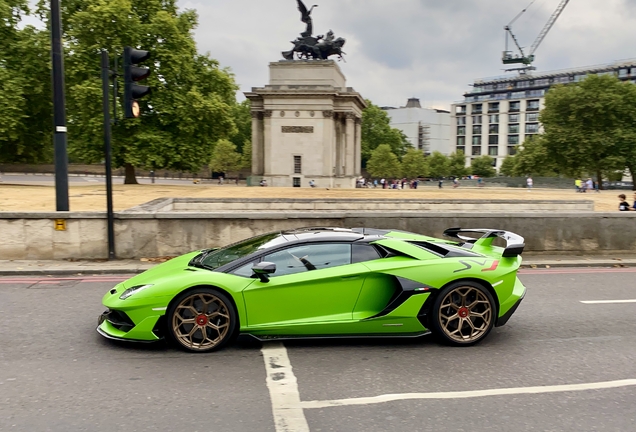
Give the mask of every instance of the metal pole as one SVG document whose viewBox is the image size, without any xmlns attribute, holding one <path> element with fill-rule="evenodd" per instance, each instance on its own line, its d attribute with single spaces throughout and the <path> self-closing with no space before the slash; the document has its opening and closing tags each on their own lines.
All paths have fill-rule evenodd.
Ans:
<svg viewBox="0 0 636 432">
<path fill-rule="evenodd" d="M 110 110 L 109 98 L 110 94 L 110 73 L 109 56 L 107 51 L 103 50 L 101 54 L 102 81 L 103 89 L 103 104 L 104 126 L 104 143 L 107 197 L 107 212 L 108 234 L 108 260 L 116 259 L 115 250 L 114 221 L 112 187 L 111 147 L 111 133 Z"/>
<path fill-rule="evenodd" d="M 113 124 L 116 125 L 117 123 L 117 111 L 118 99 L 117 101 L 118 95 L 118 83 L 117 79 L 118 75 L 118 56 L 115 56 L 114 61 L 113 84 Z"/>
<path fill-rule="evenodd" d="M 52 75 L 53 100 L 54 114 L 54 150 L 55 172 L 56 206 L 56 211 L 69 211 L 68 170 L 67 139 L 67 132 L 65 112 L 64 72 L 62 42 L 61 21 L 60 7 L 59 0 L 51 0 L 51 11 Z"/>
</svg>

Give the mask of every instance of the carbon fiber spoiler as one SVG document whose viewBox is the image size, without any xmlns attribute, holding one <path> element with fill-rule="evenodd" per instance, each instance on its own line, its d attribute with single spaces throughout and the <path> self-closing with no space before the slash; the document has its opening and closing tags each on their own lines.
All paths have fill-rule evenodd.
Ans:
<svg viewBox="0 0 636 432">
<path fill-rule="evenodd" d="M 444 236 L 452 238 L 458 239 L 465 243 L 483 246 L 491 246 L 494 239 L 499 238 L 505 239 L 507 243 L 504 251 L 502 255 L 504 257 L 515 257 L 521 254 L 525 247 L 524 238 L 514 233 L 502 230 L 484 229 L 472 229 L 450 228 L 444 231 Z M 478 238 L 461 235 L 459 233 L 467 233 L 482 234 Z"/>
</svg>

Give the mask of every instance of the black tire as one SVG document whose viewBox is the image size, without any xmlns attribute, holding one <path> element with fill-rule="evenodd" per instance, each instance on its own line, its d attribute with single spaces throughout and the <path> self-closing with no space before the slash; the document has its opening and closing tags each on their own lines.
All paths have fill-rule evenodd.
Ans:
<svg viewBox="0 0 636 432">
<path fill-rule="evenodd" d="M 471 346 L 484 339 L 490 332 L 494 326 L 497 316 L 497 305 L 491 293 L 481 284 L 471 281 L 457 281 L 441 290 L 434 301 L 431 318 L 432 331 L 439 341 L 445 344 L 455 346 Z"/>
<path fill-rule="evenodd" d="M 233 303 L 226 294 L 211 288 L 198 288 L 183 293 L 176 297 L 167 311 L 166 320 L 167 332 L 171 340 L 177 347 L 190 352 L 202 353 L 215 351 L 226 345 L 234 336 L 238 327 L 238 316 Z"/>
</svg>

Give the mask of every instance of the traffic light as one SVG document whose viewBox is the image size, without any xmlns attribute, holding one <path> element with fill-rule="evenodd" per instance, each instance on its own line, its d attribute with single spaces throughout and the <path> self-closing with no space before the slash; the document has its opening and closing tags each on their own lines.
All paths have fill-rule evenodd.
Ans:
<svg viewBox="0 0 636 432">
<path fill-rule="evenodd" d="M 151 71 L 148 67 L 136 65 L 148 59 L 150 55 L 149 51 L 141 50 L 137 50 L 130 47 L 124 47 L 124 113 L 126 118 L 135 118 L 140 116 L 140 108 L 137 100 L 149 94 L 151 91 L 150 87 L 137 84 L 135 83 L 145 79 L 150 75 Z"/>
</svg>

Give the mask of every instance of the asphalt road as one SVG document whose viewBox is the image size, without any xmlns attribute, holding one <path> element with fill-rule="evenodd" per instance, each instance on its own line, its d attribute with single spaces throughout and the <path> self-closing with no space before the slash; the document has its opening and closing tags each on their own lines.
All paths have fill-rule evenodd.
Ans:
<svg viewBox="0 0 636 432">
<path fill-rule="evenodd" d="M 581 301 L 636 300 L 636 269 L 525 270 L 521 277 L 529 290 L 524 302 L 506 326 L 495 329 L 485 341 L 472 348 L 451 348 L 438 345 L 429 338 L 401 341 L 377 340 L 352 340 L 274 343 L 268 344 L 240 343 L 213 354 L 193 355 L 162 346 L 115 344 L 102 339 L 94 332 L 102 294 L 119 280 L 120 276 L 64 280 L 33 278 L 0 278 L 0 431 L 313 431 L 630 431 L 636 422 L 636 302 L 586 304 Z M 282 371 L 288 374 L 278 381 Z"/>
</svg>

